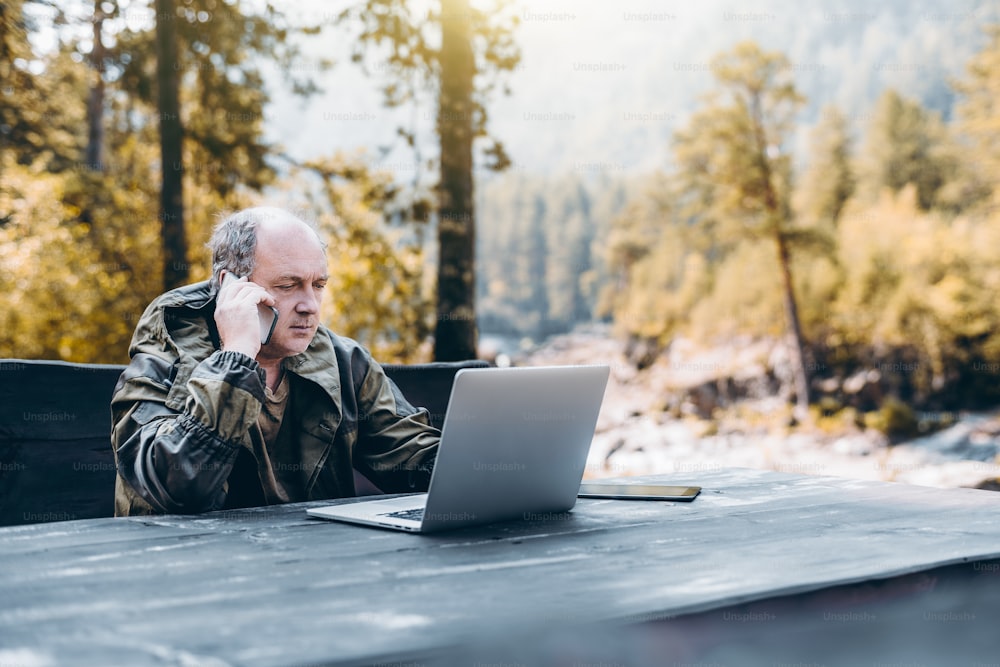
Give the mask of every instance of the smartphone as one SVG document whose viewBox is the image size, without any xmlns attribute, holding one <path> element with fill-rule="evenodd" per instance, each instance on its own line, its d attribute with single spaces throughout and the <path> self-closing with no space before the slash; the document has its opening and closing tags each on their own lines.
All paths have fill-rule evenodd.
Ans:
<svg viewBox="0 0 1000 667">
<path fill-rule="evenodd" d="M 695 486 L 678 486 L 655 484 L 631 484 L 617 483 L 583 482 L 578 493 L 578 497 L 635 500 L 691 501 L 701 492 L 701 487 Z"/>
<path fill-rule="evenodd" d="M 279 314 L 278 309 L 262 303 L 258 305 L 258 309 L 261 345 L 267 345 L 270 340 L 277 323 Z M 241 278 L 229 272 L 224 272 L 222 279 L 222 285 L 224 286 L 233 281 L 239 280 Z"/>
</svg>

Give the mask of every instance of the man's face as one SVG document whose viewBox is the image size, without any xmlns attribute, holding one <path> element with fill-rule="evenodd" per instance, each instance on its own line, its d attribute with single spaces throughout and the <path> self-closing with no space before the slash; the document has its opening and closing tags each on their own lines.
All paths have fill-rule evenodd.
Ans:
<svg viewBox="0 0 1000 667">
<path fill-rule="evenodd" d="M 316 333 L 320 320 L 320 309 L 322 294 L 328 279 L 326 255 L 314 232 L 305 225 L 296 221 L 268 221 L 257 229 L 256 266 L 249 280 L 264 287 L 275 300 L 279 317 L 269 344 L 260 348 L 259 359 L 282 359 L 305 351 Z"/>
</svg>

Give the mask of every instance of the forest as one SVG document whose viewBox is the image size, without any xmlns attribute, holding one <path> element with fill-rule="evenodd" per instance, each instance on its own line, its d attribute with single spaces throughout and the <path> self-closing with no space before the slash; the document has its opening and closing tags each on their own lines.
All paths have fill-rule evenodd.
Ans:
<svg viewBox="0 0 1000 667">
<path fill-rule="evenodd" d="M 1000 400 L 1000 266 L 995 260 L 1000 223 L 1000 29 L 997 17 L 976 7 L 960 33 L 923 2 L 915 20 L 939 43 L 961 42 L 966 51 L 953 71 L 922 71 L 914 87 L 849 86 L 848 78 L 803 76 L 804 37 L 783 51 L 745 35 L 718 45 L 692 88 L 676 92 L 676 108 L 652 105 L 626 121 L 667 135 L 657 146 L 641 145 L 627 159 L 576 153 L 568 171 L 552 160 L 527 161 L 509 147 L 551 139 L 527 111 L 512 125 L 509 101 L 547 84 L 537 80 L 521 93 L 509 82 L 532 70 L 520 60 L 519 37 L 544 19 L 511 3 L 407 3 L 400 0 L 359 0 L 309 20 L 273 4 L 214 0 L 99 1 L 65 4 L 16 0 L 3 4 L 0 28 L 0 357 L 123 363 L 133 327 L 150 300 L 169 287 L 207 277 L 206 239 L 220 213 L 267 200 L 316 219 L 330 239 L 331 283 L 325 295 L 326 325 L 367 345 L 385 362 L 459 358 L 475 353 L 475 337 L 486 332 L 539 340 L 590 322 L 606 322 L 628 343 L 640 368 L 680 337 L 716 344 L 741 336 L 787 339 L 796 363 L 795 395 L 801 407 L 822 401 L 822 380 L 880 368 L 886 395 L 922 409 L 981 407 Z M 414 170 L 380 168 L 377 146 L 366 152 L 318 140 L 315 154 L 296 153 L 267 135 L 275 98 L 318 99 L 328 71 L 358 66 L 387 113 L 324 109 L 328 121 L 364 114 L 413 156 Z M 803 31 L 841 58 L 857 35 L 847 18 L 815 11 Z M 596 121 L 573 138 L 582 146 L 631 146 L 637 142 L 605 134 Z M 313 45 L 334 36 L 346 44 L 349 62 L 334 62 Z M 437 108 L 422 129 L 405 123 L 407 108 Z M 287 88 L 280 94 L 267 84 L 263 63 L 275 69 Z M 913 28 L 903 20 L 878 25 L 897 38 Z M 871 73 L 888 66 L 882 50 L 865 63 Z M 641 160 L 642 151 L 664 156 L 658 165 Z M 454 16 L 466 17 L 457 33 L 449 27 Z"/>
<path fill-rule="evenodd" d="M 967 78 L 955 83 L 959 98 L 951 123 L 894 90 L 883 91 L 866 126 L 852 128 L 844 111 L 829 105 L 810 134 L 806 167 L 797 173 L 789 155 L 776 150 L 792 130 L 789 113 L 801 102 L 780 52 L 764 52 L 749 42 L 720 57 L 734 60 L 750 76 L 723 81 L 713 102 L 700 108 L 674 143 L 676 168 L 639 178 L 534 180 L 517 173 L 491 183 L 481 195 L 483 215 L 493 222 L 482 231 L 490 249 L 480 272 L 483 322 L 494 329 L 540 337 L 595 318 L 613 322 L 618 333 L 662 349 L 676 336 L 717 342 L 740 335 L 782 337 L 788 326 L 781 281 L 783 269 L 789 272 L 810 367 L 830 375 L 881 365 L 902 371 L 901 398 L 922 404 L 947 392 L 951 406 L 995 402 L 998 315 L 994 298 L 1000 277 L 995 259 L 997 220 L 997 64 L 1000 60 L 1000 32 L 993 28 L 990 46 L 969 61 Z M 749 112 L 754 106 L 776 110 L 756 126 Z M 759 102 L 749 103 L 752 77 L 761 82 Z M 776 238 L 788 245 L 786 267 L 775 249 Z"/>
</svg>

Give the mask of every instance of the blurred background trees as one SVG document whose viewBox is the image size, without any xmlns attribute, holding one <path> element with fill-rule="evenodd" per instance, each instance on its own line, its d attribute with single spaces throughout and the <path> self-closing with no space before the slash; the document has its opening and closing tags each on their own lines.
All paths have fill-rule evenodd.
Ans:
<svg viewBox="0 0 1000 667">
<path fill-rule="evenodd" d="M 806 372 L 805 348 L 791 265 L 791 246 L 797 239 L 806 237 L 806 231 L 794 228 L 791 207 L 791 159 L 786 147 L 796 111 L 803 101 L 795 88 L 788 61 L 781 53 L 763 51 L 753 42 L 741 42 L 730 52 L 718 55 L 710 67 L 720 87 L 692 117 L 688 125 L 676 134 L 678 173 L 682 197 L 690 202 L 682 213 L 688 224 L 695 225 L 712 243 L 712 254 L 718 257 L 762 242 L 772 247 L 795 383 L 797 417 L 804 420 L 808 416 L 809 382 Z M 759 268 L 766 273 L 769 263 L 765 256 L 755 253 Z"/>
<path fill-rule="evenodd" d="M 670 99 L 692 99 L 672 111 L 663 146 L 639 146 L 637 155 L 666 149 L 668 163 L 639 171 L 579 161 L 569 170 L 534 169 L 496 138 L 498 94 L 520 67 L 519 12 L 507 3 L 405 3 L 400 0 L 346 0 L 327 16 L 311 19 L 271 4 L 215 0 L 46 2 L 9 0 L 0 14 L 0 356 L 123 363 L 132 329 L 145 305 L 167 285 L 208 277 L 204 242 L 219 213 L 265 200 L 314 216 L 331 236 L 328 324 L 364 342 L 387 361 L 473 355 L 477 330 L 516 347 L 593 322 L 609 323 L 645 365 L 680 338 L 722 345 L 736 337 L 781 338 L 791 331 L 804 373 L 788 395 L 816 397 L 825 381 L 881 368 L 895 397 L 923 406 L 972 406 L 998 400 L 1000 268 L 994 257 L 1000 226 L 1000 28 L 987 26 L 960 77 L 929 76 L 905 90 L 862 81 L 871 112 L 859 113 L 823 91 L 831 77 L 813 76 L 784 52 L 748 39 L 726 44 L 696 80 L 702 89 L 671 91 Z M 330 144 L 319 157 L 300 158 L 266 136 L 276 89 L 263 73 L 273 64 L 291 96 L 313 100 L 329 53 L 305 45 L 328 30 L 348 42 L 346 67 L 363 67 L 389 110 L 429 109 L 432 146 L 404 113 L 387 119 L 385 132 L 413 152 L 416 167 L 404 176 L 379 166 L 383 146 L 357 155 Z M 803 9 L 801 28 L 866 65 L 886 62 L 896 26 L 880 12 L 864 32 Z M 158 71 L 157 22 L 173 27 L 174 62 Z M 444 21 L 461 17 L 464 55 L 446 56 Z M 575 143 L 617 145 L 619 134 L 591 136 L 597 126 L 579 124 Z M 177 74 L 177 111 L 166 106 L 160 74 Z M 527 120 L 516 127 L 541 142 L 553 125 Z M 917 25 L 922 34 L 945 33 L 951 26 L 928 19 Z M 166 208 L 160 198 L 180 186 L 179 208 Z M 457 64 L 463 84 L 449 87 Z M 181 179 L 163 188 L 168 171 Z M 600 95 L 601 78 L 587 80 Z M 661 85 L 649 77 L 643 91 Z"/>
<path fill-rule="evenodd" d="M 339 22 L 362 25 L 352 57 L 357 63 L 378 58 L 369 54 L 385 46 L 384 69 L 388 73 L 382 88 L 387 107 L 418 104 L 428 93 L 436 110 L 435 129 L 439 144 L 437 157 L 428 161 L 428 172 L 436 172 L 437 270 L 433 358 L 441 362 L 476 358 L 478 338 L 476 299 L 476 211 L 474 195 L 474 142 L 488 140 L 484 152 L 490 168 L 500 172 L 510 164 L 502 143 L 488 134 L 488 100 L 505 73 L 517 66 L 520 55 L 513 36 L 518 17 L 510 11 L 509 3 L 501 0 L 485 10 L 473 6 L 468 0 L 438 0 L 424 13 L 405 0 L 363 0 L 340 13 Z M 417 146 L 416 130 L 400 126 L 397 131 L 414 150 Z"/>
<path fill-rule="evenodd" d="M 44 3 L 20 2 L 4 6 L 2 69 L 6 72 L 2 113 L 3 123 L 1 208 L 5 221 L 0 233 L 0 291 L 3 295 L 0 356 L 106 362 L 125 362 L 131 331 L 145 307 L 162 289 L 207 277 L 208 256 L 203 246 L 218 215 L 256 202 L 265 187 L 283 188 L 276 171 L 281 148 L 265 142 L 263 126 L 269 97 L 261 73 L 262 62 L 275 63 L 286 72 L 294 93 L 305 97 L 317 90 L 316 83 L 298 72 L 321 72 L 327 62 L 304 68 L 295 35 L 316 34 L 321 26 L 295 27 L 272 5 L 255 6 L 210 0 L 128 4 L 128 21 L 117 2 L 80 3 L 59 8 Z M 364 219 L 365 236 L 352 238 L 366 265 L 394 267 L 413 261 L 409 254 L 380 239 L 382 218 Z M 376 328 L 408 343 L 390 346 L 390 353 L 402 359 L 418 353 L 427 327 L 409 327 L 414 317 L 428 315 L 404 301 L 405 318 L 381 320 Z M 383 200 L 362 197 L 341 213 L 327 204 L 316 215 L 344 215 L 348 229 L 369 211 L 382 211 Z M 35 50 L 28 38 L 46 29 L 58 39 L 54 49 Z M 355 169 L 348 174 L 364 191 L 368 171 Z M 177 94 L 164 94 L 164 83 L 174 78 Z M 359 271 L 348 261 L 345 274 Z M 102 127 L 103 136 L 89 128 Z"/>
<path fill-rule="evenodd" d="M 820 376 L 845 378 L 860 371 L 880 369 L 897 398 L 925 407 L 979 406 L 997 401 L 998 335 L 996 236 L 998 232 L 996 147 L 1000 132 L 995 111 L 999 92 L 995 67 L 1000 51 L 996 28 L 989 28 L 990 44 L 969 62 L 967 75 L 954 86 L 961 94 L 952 124 L 893 90 L 883 91 L 867 124 L 852 131 L 843 112 L 828 104 L 811 134 L 808 159 L 801 179 L 795 179 L 790 161 L 776 169 L 783 235 L 805 245 L 789 244 L 791 284 L 800 304 L 803 336 L 813 357 L 808 363 Z M 654 340 L 662 349 L 677 335 L 723 340 L 738 333 L 759 337 L 778 335 L 774 323 L 781 320 L 781 275 L 742 224 L 755 219 L 739 209 L 764 210 L 757 190 L 743 184 L 755 176 L 761 157 L 745 144 L 730 164 L 727 149 L 749 133 L 711 101 L 677 134 L 677 173 L 664 175 L 659 191 L 627 204 L 610 229 L 609 263 L 623 273 L 613 285 L 619 295 L 611 316 L 625 335 Z M 728 210 L 719 208 L 720 195 L 730 195 Z M 693 229 L 708 230 L 707 238 L 697 239 Z M 759 233 L 768 227 L 758 222 L 750 231 Z"/>
</svg>

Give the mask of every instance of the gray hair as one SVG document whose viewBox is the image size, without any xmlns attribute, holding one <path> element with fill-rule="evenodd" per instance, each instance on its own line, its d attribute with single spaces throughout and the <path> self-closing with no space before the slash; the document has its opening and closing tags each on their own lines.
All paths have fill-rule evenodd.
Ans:
<svg viewBox="0 0 1000 667">
<path fill-rule="evenodd" d="M 244 209 L 227 216 L 217 224 L 207 245 L 212 253 L 212 275 L 210 281 L 211 291 L 216 293 L 219 287 L 218 280 L 221 271 L 225 270 L 241 277 L 249 277 L 253 272 L 255 267 L 258 226 L 265 220 L 280 218 L 290 218 L 301 222 L 314 231 L 321 246 L 325 249 L 326 245 L 320 236 L 316 223 L 310 219 L 280 208 L 263 206 Z"/>
</svg>

